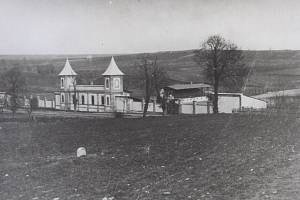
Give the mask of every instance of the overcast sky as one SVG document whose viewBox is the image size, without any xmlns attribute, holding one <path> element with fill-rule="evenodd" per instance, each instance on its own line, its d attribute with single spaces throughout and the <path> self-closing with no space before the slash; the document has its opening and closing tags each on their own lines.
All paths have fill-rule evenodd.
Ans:
<svg viewBox="0 0 300 200">
<path fill-rule="evenodd" d="M 300 0 L 294 0 L 159 0 L 0 0 L 0 54 L 88 54 L 92 53 L 105 54 L 161 51 L 166 50 L 178 50 L 198 48 L 203 40 L 212 34 L 219 34 L 236 43 L 243 49 L 300 49 Z"/>
</svg>

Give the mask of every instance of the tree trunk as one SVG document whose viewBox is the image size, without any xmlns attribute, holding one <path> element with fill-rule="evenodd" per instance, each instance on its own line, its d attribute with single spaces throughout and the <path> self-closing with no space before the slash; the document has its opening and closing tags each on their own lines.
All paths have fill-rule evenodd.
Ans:
<svg viewBox="0 0 300 200">
<path fill-rule="evenodd" d="M 143 111 L 143 117 L 146 117 L 147 112 L 148 108 L 148 106 L 150 99 L 150 78 L 148 73 L 148 69 L 146 64 L 145 62 L 144 68 L 145 80 L 146 78 L 145 83 L 145 103 Z"/>
<path fill-rule="evenodd" d="M 15 116 L 17 108 L 17 98 L 15 94 L 12 94 L 11 99 L 11 105 L 12 115 L 14 119 L 15 117 Z"/>
<path fill-rule="evenodd" d="M 213 105 L 213 113 L 216 114 L 218 113 L 218 93 L 216 93 L 214 94 Z"/>
<path fill-rule="evenodd" d="M 145 88 L 146 86 L 146 90 L 145 93 L 146 91 L 145 98 L 145 103 L 143 111 L 143 117 L 146 117 L 147 112 L 150 99 L 150 85 L 148 77 L 146 80 L 146 84 Z"/>
<path fill-rule="evenodd" d="M 73 96 L 73 100 L 74 112 L 78 111 L 77 110 L 77 101 L 76 92 Z"/>
<path fill-rule="evenodd" d="M 163 113 L 163 115 L 167 115 L 167 101 L 164 96 L 161 100 L 161 104 Z"/>
<path fill-rule="evenodd" d="M 76 86 L 74 80 L 73 83 L 74 93 L 72 98 L 73 100 L 74 112 L 78 111 L 77 110 L 77 100 L 78 102 L 76 93 L 77 92 L 76 90 Z"/>
<path fill-rule="evenodd" d="M 215 74 L 214 86 L 214 90 L 213 105 L 213 113 L 216 114 L 219 112 L 218 109 L 218 94 L 219 84 L 219 80 L 217 74 Z"/>
<path fill-rule="evenodd" d="M 145 103 L 143 111 L 143 117 L 146 117 L 147 112 L 150 99 L 150 96 L 146 96 Z"/>
</svg>

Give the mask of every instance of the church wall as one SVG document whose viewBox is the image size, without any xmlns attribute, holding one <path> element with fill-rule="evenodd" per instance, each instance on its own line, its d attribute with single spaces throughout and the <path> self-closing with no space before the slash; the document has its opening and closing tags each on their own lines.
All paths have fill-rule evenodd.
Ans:
<svg viewBox="0 0 300 200">
<path fill-rule="evenodd" d="M 119 97 L 115 97 L 115 110 L 118 112 L 126 112 L 130 111 L 132 106 L 133 100 L 129 98 Z"/>
<path fill-rule="evenodd" d="M 129 93 L 119 93 L 115 94 L 103 93 L 96 93 L 78 92 L 76 97 L 80 99 L 76 107 L 77 111 L 88 112 L 110 112 L 114 111 L 121 112 L 143 112 L 143 102 L 137 101 L 133 101 L 133 99 L 123 97 L 125 96 L 130 97 Z M 55 100 L 51 100 L 39 99 L 39 107 L 44 108 L 52 108 L 60 110 L 74 110 L 74 107 L 72 98 L 73 92 L 62 92 L 55 94 Z M 150 102 L 148 109 L 149 112 L 162 112 L 161 107 L 157 104 Z M 111 101 L 110 107 L 106 105 L 106 97 L 109 96 Z M 61 103 L 61 97 L 62 93 L 65 97 L 65 103 Z M 94 101 L 95 105 L 92 105 L 91 96 L 94 96 Z M 85 100 L 84 104 L 82 104 L 81 96 L 84 96 Z M 104 105 L 102 105 L 102 101 L 104 100 Z M 101 99 L 102 95 L 105 99 Z"/>
<path fill-rule="evenodd" d="M 108 90 L 112 92 L 123 92 L 123 77 L 121 76 L 106 76 L 105 79 L 106 82 L 106 79 L 109 79 L 109 87 L 108 89 L 106 84 L 105 83 L 105 88 L 108 92 Z"/>
<path fill-rule="evenodd" d="M 64 79 L 64 87 L 60 89 L 69 90 L 71 89 L 72 91 L 73 89 L 74 78 L 76 77 L 72 76 L 67 76 L 63 77 L 60 77 Z"/>
<path fill-rule="evenodd" d="M 142 102 L 138 101 L 133 101 L 131 109 L 133 111 L 142 111 Z"/>
<path fill-rule="evenodd" d="M 104 85 L 77 85 L 76 88 L 77 91 L 96 91 L 94 92 L 104 91 L 105 89 L 104 90 Z"/>
</svg>

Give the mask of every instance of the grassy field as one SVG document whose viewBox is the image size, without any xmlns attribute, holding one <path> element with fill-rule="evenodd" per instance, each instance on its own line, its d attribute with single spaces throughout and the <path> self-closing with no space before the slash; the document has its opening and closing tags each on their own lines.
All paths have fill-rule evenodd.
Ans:
<svg viewBox="0 0 300 200">
<path fill-rule="evenodd" d="M 101 199 L 105 197 L 113 197 L 119 199 L 141 200 L 146 199 L 239 199 L 283 199 L 278 196 L 283 194 L 283 187 L 277 188 L 275 193 L 269 185 L 275 183 L 279 174 L 294 166 L 295 161 L 291 158 L 297 155 L 299 140 L 299 121 L 294 116 L 286 115 L 275 116 L 239 114 L 235 115 L 221 115 L 150 117 L 143 119 L 103 119 L 87 120 L 79 119 L 39 120 L 31 123 L 21 120 L 14 122 L 0 117 L 0 199 L 54 199 L 58 200 L 77 199 Z M 81 159 L 76 159 L 76 149 L 81 146 L 87 147 L 88 156 Z M 297 198 L 297 193 L 293 193 L 293 199 Z"/>
</svg>

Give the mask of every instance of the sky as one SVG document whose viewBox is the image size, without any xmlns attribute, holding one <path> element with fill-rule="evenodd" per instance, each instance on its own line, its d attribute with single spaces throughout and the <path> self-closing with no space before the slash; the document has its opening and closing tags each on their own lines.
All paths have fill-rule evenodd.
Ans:
<svg viewBox="0 0 300 200">
<path fill-rule="evenodd" d="M 0 0 L 0 54 L 120 54 L 193 49 L 199 48 L 202 42 L 213 34 L 218 34 L 235 43 L 242 49 L 260 50 L 281 49 L 300 49 L 300 0 L 294 0 L 158 0 Z"/>
</svg>

